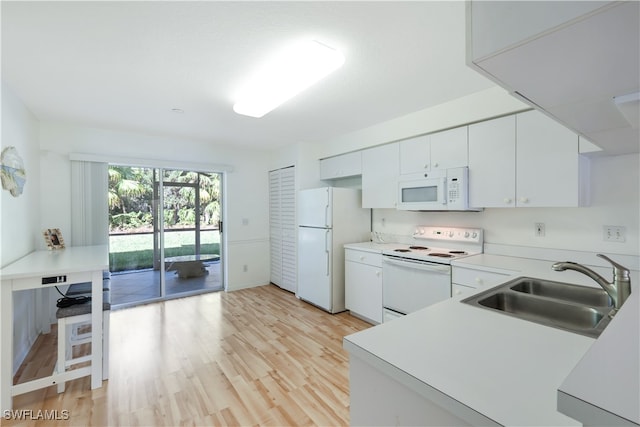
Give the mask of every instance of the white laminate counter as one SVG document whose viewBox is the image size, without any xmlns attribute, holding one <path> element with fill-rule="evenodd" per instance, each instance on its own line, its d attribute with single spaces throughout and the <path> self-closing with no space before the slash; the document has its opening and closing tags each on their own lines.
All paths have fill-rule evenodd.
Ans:
<svg viewBox="0 0 640 427">
<path fill-rule="evenodd" d="M 376 253 L 380 253 L 384 250 L 394 249 L 398 247 L 398 243 L 384 243 L 366 242 L 357 243 L 345 244 L 344 247 L 346 249 L 353 249 L 363 251 Z"/>
<path fill-rule="evenodd" d="M 403 373 L 397 379 L 401 382 L 414 378 L 424 385 L 428 397 L 430 388 L 435 389 L 465 406 L 502 425 L 579 425 L 576 421 L 556 411 L 556 390 L 594 341 L 587 337 L 539 325 L 477 308 L 451 299 L 382 325 L 345 337 L 344 346 L 351 354 L 362 359 L 381 359 Z M 483 424 L 483 419 L 466 419 L 471 424 Z"/>
<path fill-rule="evenodd" d="M 599 288 L 598 284 L 584 274 L 569 270 L 560 272 L 554 271 L 551 267 L 555 261 L 542 260 L 487 254 L 480 254 L 451 261 L 452 266 L 456 267 L 469 268 L 493 272 L 509 273 L 513 276 L 527 276 L 543 279 L 582 285 Z M 612 280 L 612 269 L 609 267 L 604 267 L 588 265 L 589 268 L 600 274 L 608 280 Z M 632 286 L 636 289 L 638 288 L 639 271 L 631 271 Z"/>
<path fill-rule="evenodd" d="M 461 303 L 459 298 L 452 298 L 391 322 L 345 337 L 343 346 L 354 356 L 380 369 L 425 398 L 432 401 L 435 395 L 442 402 L 442 395 L 458 409 L 457 414 L 470 424 L 486 424 L 488 419 L 503 425 L 531 425 L 544 426 L 581 425 L 578 421 L 558 411 L 558 390 L 562 385 L 564 393 L 572 393 L 578 399 L 585 398 L 594 399 L 593 403 L 606 402 L 592 393 L 579 393 L 585 384 L 603 375 L 599 372 L 593 372 L 593 366 L 607 362 L 600 359 L 607 351 L 589 351 L 596 340 L 588 337 L 522 320 Z M 593 286 L 590 279 L 574 271 L 556 272 L 550 269 L 552 262 L 496 255 L 483 254 L 453 261 L 454 266 L 512 273 L 512 276 L 529 276 Z M 629 385 L 618 389 L 604 386 L 606 382 L 592 382 L 603 386 L 598 396 L 605 394 L 628 393 L 631 398 L 637 398 L 632 380 Z M 629 338 L 629 328 L 619 332 L 620 319 L 614 319 L 601 336 L 604 343 L 608 335 L 618 335 Z M 634 318 L 634 304 L 624 305 L 617 317 L 626 309 L 628 314 L 622 317 Z M 608 278 L 612 274 L 610 269 L 600 270 L 593 268 Z M 635 371 L 627 366 L 620 368 L 631 374 L 637 373 L 637 364 Z M 594 356 L 596 361 L 586 363 Z"/>
<path fill-rule="evenodd" d="M 577 419 L 587 425 L 630 425 L 634 423 L 640 426 L 640 293 L 634 292 L 592 347 L 560 386 L 558 394 L 558 408 L 563 412 Z"/>
</svg>

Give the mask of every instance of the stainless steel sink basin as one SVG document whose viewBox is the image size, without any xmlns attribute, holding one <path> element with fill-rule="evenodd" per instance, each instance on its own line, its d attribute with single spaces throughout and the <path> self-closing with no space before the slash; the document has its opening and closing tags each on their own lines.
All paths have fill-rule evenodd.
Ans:
<svg viewBox="0 0 640 427">
<path fill-rule="evenodd" d="M 510 289 L 519 292 L 551 298 L 565 301 L 593 306 L 613 308 L 612 302 L 608 294 L 601 288 L 594 288 L 559 282 L 542 280 L 524 277 L 519 279 L 518 283 L 510 287 Z"/>
<path fill-rule="evenodd" d="M 461 302 L 540 324 L 592 337 L 598 337 L 610 321 L 609 313 L 613 308 L 606 292 L 593 288 L 525 277 L 519 277 L 502 285 L 462 300 Z"/>
</svg>

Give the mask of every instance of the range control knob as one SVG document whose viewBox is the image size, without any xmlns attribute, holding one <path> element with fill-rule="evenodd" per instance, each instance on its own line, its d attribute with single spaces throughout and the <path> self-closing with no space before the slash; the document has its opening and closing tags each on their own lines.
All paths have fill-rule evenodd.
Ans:
<svg viewBox="0 0 640 427">
<path fill-rule="evenodd" d="M 473 232 L 472 234 L 472 238 L 476 238 L 478 237 L 478 233 L 477 232 Z"/>
<path fill-rule="evenodd" d="M 454 233 L 453 231 L 449 231 L 448 234 L 449 237 L 454 237 Z"/>
<path fill-rule="evenodd" d="M 467 230 L 464 234 L 464 237 L 467 238 L 468 238 L 470 234 Z"/>
</svg>

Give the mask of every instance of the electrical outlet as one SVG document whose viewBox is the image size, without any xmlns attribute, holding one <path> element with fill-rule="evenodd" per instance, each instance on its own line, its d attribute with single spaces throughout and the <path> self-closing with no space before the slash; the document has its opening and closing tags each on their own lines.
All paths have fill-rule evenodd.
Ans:
<svg viewBox="0 0 640 427">
<path fill-rule="evenodd" d="M 626 242 L 626 227 L 622 226 L 612 226 L 605 225 L 603 228 L 603 241 L 620 242 Z"/>
<path fill-rule="evenodd" d="M 538 237 L 544 237 L 545 235 L 545 224 L 543 223 L 535 223 L 535 235 Z"/>
</svg>

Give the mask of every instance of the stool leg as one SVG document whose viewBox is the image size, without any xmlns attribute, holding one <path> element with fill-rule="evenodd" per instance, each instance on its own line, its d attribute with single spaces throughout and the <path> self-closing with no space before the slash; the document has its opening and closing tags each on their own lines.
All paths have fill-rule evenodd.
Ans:
<svg viewBox="0 0 640 427">
<path fill-rule="evenodd" d="M 62 318 L 58 320 L 58 350 L 57 373 L 64 373 L 66 370 L 66 362 L 67 328 L 67 324 L 66 319 Z M 65 388 L 65 381 L 60 381 L 57 386 L 57 392 L 60 393 L 64 392 Z"/>
<path fill-rule="evenodd" d="M 110 310 L 104 310 L 103 313 L 103 375 L 103 380 L 107 380 L 109 376 L 109 328 Z"/>
</svg>

